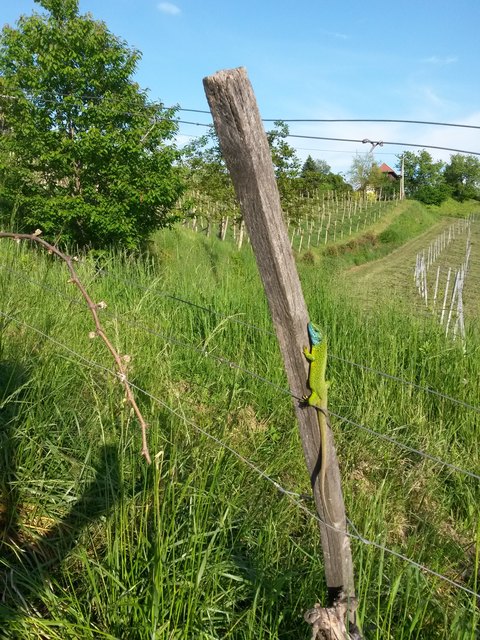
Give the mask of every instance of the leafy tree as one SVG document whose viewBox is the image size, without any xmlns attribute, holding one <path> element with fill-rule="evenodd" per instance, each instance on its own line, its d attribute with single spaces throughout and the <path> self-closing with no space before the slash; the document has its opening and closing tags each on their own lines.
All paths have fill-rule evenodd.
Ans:
<svg viewBox="0 0 480 640">
<path fill-rule="evenodd" d="M 328 176 L 331 172 L 331 168 L 329 164 L 324 160 L 314 160 L 310 154 L 302 167 L 301 173 L 301 177 L 304 178 L 309 174 L 313 173 L 322 176 Z"/>
<path fill-rule="evenodd" d="M 319 174 L 326 176 L 328 176 L 332 174 L 331 167 L 326 161 L 321 159 L 318 159 L 314 161 L 316 170 Z"/>
<path fill-rule="evenodd" d="M 184 203 L 185 213 L 192 215 L 192 210 L 196 212 L 200 209 L 202 215 L 207 216 L 209 223 L 219 223 L 219 237 L 223 231 L 222 218 L 227 215 L 238 215 L 238 207 L 232 181 L 222 156 L 217 136 L 212 126 L 207 134 L 197 138 L 183 149 L 181 166 L 185 182 L 189 188 L 189 196 Z M 219 205 L 212 213 L 211 208 L 212 203 Z M 200 199 L 194 192 L 199 191 Z"/>
<path fill-rule="evenodd" d="M 350 189 L 342 175 L 332 173 L 330 165 L 324 160 L 314 160 L 309 154 L 301 170 L 302 190 L 303 195 L 307 195 L 307 193 L 311 193 L 316 190 L 335 190 L 342 191 Z"/>
<path fill-rule="evenodd" d="M 324 161 L 316 161 L 309 155 L 304 163 L 300 174 L 303 184 L 302 191 L 304 195 L 320 189 L 325 185 L 327 176 L 330 174 L 331 167 Z"/>
<path fill-rule="evenodd" d="M 403 155 L 405 187 L 405 193 L 407 197 L 415 199 L 425 203 L 438 205 L 448 198 L 449 194 L 449 188 L 446 182 L 444 172 L 444 163 L 441 161 L 434 162 L 431 156 L 425 149 L 417 153 L 407 151 Z M 398 166 L 401 166 L 401 161 L 402 157 L 400 155 Z"/>
<path fill-rule="evenodd" d="M 360 191 L 364 191 L 368 188 L 374 190 L 378 196 L 380 194 L 390 196 L 399 189 L 399 185 L 386 174 L 382 171 L 375 161 L 373 153 L 371 151 L 365 154 L 356 154 L 353 159 L 349 174 L 349 178 L 351 183 L 354 188 Z M 375 197 L 372 192 L 372 197 Z"/>
<path fill-rule="evenodd" d="M 275 121 L 273 129 L 266 133 L 271 152 L 278 187 L 282 201 L 282 207 L 285 213 L 289 216 L 293 215 L 297 208 L 297 201 L 300 196 L 298 179 L 300 175 L 301 165 L 294 148 L 285 140 L 289 134 L 289 129 L 287 124 L 282 121 Z"/>
<path fill-rule="evenodd" d="M 234 193 L 233 186 L 222 156 L 215 131 L 212 129 L 210 133 L 199 138 L 185 148 L 183 154 L 183 165 L 186 181 L 195 188 L 198 188 L 215 200 L 221 202 L 230 201 Z M 293 147 L 285 141 L 289 131 L 287 125 L 280 121 L 276 121 L 272 130 L 266 133 L 271 152 L 272 160 L 284 211 L 292 209 L 300 194 L 298 178 L 300 173 L 300 162 Z"/>
<path fill-rule="evenodd" d="M 300 173 L 300 162 L 296 154 L 296 150 L 287 143 L 286 139 L 289 134 L 289 129 L 287 124 L 282 121 L 275 121 L 273 129 L 267 132 L 267 138 L 270 148 L 276 177 L 279 181 L 297 178 Z"/>
<path fill-rule="evenodd" d="M 309 155 L 306 160 L 302 167 L 301 173 L 301 177 L 304 178 L 309 174 L 314 173 L 318 173 L 317 167 L 317 163 L 314 160 L 311 155 Z"/>
<path fill-rule="evenodd" d="M 369 184 L 374 188 L 377 194 L 381 194 L 384 196 L 393 196 L 394 193 L 399 191 L 399 184 L 396 180 L 391 178 L 385 173 L 381 171 L 379 166 L 375 164 L 372 168 L 369 180 Z"/>
<path fill-rule="evenodd" d="M 221 153 L 218 139 L 212 125 L 208 133 L 195 139 L 182 150 L 182 164 L 185 175 L 185 179 L 191 189 L 198 189 L 215 201 L 222 201 L 234 198 L 234 187 Z"/>
<path fill-rule="evenodd" d="M 365 154 L 356 154 L 353 159 L 351 167 L 349 171 L 349 176 L 350 182 L 354 189 L 364 191 L 371 182 L 372 174 L 376 166 L 373 154 L 370 152 Z"/>
<path fill-rule="evenodd" d="M 469 199 L 475 199 L 480 200 L 480 160 L 476 157 L 457 154 L 450 157 L 450 162 L 445 168 L 444 174 L 446 183 L 450 187 L 453 198 L 462 201 Z"/>
<path fill-rule="evenodd" d="M 105 24 L 88 15 L 79 15 L 78 0 L 36 0 L 48 13 L 20 17 L 15 28 L 5 26 L 0 35 L 0 108 L 5 131 L 0 137 L 0 198 L 16 211 L 18 226 L 27 230 L 42 228 L 46 235 L 85 246 L 98 247 L 114 244 L 134 248 L 154 230 L 171 222 L 170 212 L 182 189 L 179 171 L 175 165 L 179 153 L 168 143 L 177 131 L 171 119 L 175 111 L 147 101 L 146 93 L 131 79 L 141 54 L 109 32 Z"/>
</svg>

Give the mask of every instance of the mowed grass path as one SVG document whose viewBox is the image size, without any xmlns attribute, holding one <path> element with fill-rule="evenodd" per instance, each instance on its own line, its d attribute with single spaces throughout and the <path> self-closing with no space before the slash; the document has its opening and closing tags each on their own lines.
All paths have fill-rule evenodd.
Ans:
<svg viewBox="0 0 480 640">
<path fill-rule="evenodd" d="M 467 233 L 463 229 L 459 231 L 460 222 L 453 218 L 444 218 L 425 232 L 383 258 L 350 268 L 344 272 L 343 278 L 352 299 L 359 301 L 364 308 L 371 308 L 386 302 L 397 301 L 399 306 L 422 313 L 432 310 L 434 293 L 438 267 L 440 267 L 436 308 L 438 312 L 442 304 L 447 279 L 448 269 L 452 269 L 449 291 L 451 296 L 454 274 L 465 260 Z M 480 292 L 480 221 L 473 221 L 471 225 L 471 240 L 472 246 L 469 266 L 464 289 L 464 304 L 466 317 L 477 315 L 479 310 Z M 456 236 L 442 252 L 429 270 L 427 278 L 429 296 L 428 307 L 420 296 L 415 285 L 414 272 L 417 254 L 423 251 L 427 254 L 429 245 L 445 231 L 447 232 L 455 224 Z"/>
</svg>

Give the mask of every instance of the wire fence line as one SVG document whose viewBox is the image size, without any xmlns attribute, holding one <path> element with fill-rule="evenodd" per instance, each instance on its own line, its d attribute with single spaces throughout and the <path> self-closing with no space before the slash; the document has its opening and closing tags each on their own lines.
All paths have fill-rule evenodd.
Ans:
<svg viewBox="0 0 480 640">
<path fill-rule="evenodd" d="M 403 377 L 394 375 L 331 353 L 329 353 L 329 358 L 342 362 L 351 366 L 433 395 L 447 401 L 470 410 L 480 413 L 480 406 L 475 405 L 441 392 L 430 387 L 416 383 Z M 131 321 L 124 317 L 127 314 L 117 314 L 117 317 L 127 324 L 136 327 L 179 346 L 192 349 L 232 368 L 238 368 L 243 372 L 276 388 L 283 393 L 291 394 L 289 390 L 253 372 L 241 367 L 237 363 L 210 353 L 203 349 L 185 341 L 168 335 L 146 326 Z M 227 316 L 216 310 L 168 293 L 163 291 L 153 290 L 151 286 L 140 285 L 132 280 L 109 275 L 113 279 L 143 291 L 150 292 L 156 296 L 167 298 L 217 316 L 223 320 L 228 320 L 259 332 L 276 338 L 275 332 L 238 319 L 231 316 Z M 26 276 L 23 272 L 0 263 L 0 267 L 18 275 L 32 284 L 54 293 L 68 301 L 83 306 L 83 301 L 72 298 L 55 288 L 47 286 Z"/>
<path fill-rule="evenodd" d="M 138 328 L 151 334 L 166 340 L 176 345 L 194 350 L 201 355 L 209 357 L 222 364 L 224 364 L 266 384 L 286 396 L 288 396 L 300 403 L 304 401 L 303 397 L 293 394 L 290 389 L 281 386 L 258 374 L 240 366 L 235 362 L 207 352 L 203 349 L 157 332 L 136 323 L 125 322 L 135 328 Z M 330 415 L 347 424 L 361 430 L 365 431 L 371 435 L 437 464 L 444 466 L 464 475 L 480 480 L 480 475 L 476 473 L 453 464 L 420 449 L 417 449 L 398 440 L 368 427 L 339 414 L 329 410 Z M 71 351 L 74 354 L 78 353 L 69 349 L 70 348 L 39 330 L 7 313 L 0 311 L 0 315 L 10 320 L 21 324 L 47 338 L 59 346 Z M 106 371 L 112 372 L 112 370 L 105 368 Z M 118 316 L 113 316 L 114 319 L 119 319 Z M 83 358 L 88 362 L 88 358 Z"/>
<path fill-rule="evenodd" d="M 444 581 L 462 591 L 479 599 L 480 594 L 458 582 L 428 567 L 389 547 L 361 535 L 351 521 L 348 521 L 356 533 L 336 527 L 323 521 L 318 514 L 310 510 L 299 498 L 302 495 L 289 490 L 284 487 L 252 461 L 244 456 L 222 440 L 201 427 L 193 421 L 158 397 L 127 379 L 125 381 L 129 386 L 150 399 L 215 443 L 228 451 L 262 478 L 274 486 L 280 493 L 284 495 L 295 505 L 310 517 L 333 531 L 377 549 L 407 563 L 420 570 Z M 91 368 L 99 370 L 118 378 L 118 372 L 80 354 L 63 343 L 35 327 L 16 318 L 0 310 L 0 315 L 25 327 L 43 337 Z"/>
<path fill-rule="evenodd" d="M 480 480 L 480 475 L 471 471 L 463 469 L 455 465 L 445 461 L 422 450 L 415 449 L 415 448 L 405 444 L 387 435 L 371 429 L 368 427 L 329 410 L 329 414 L 346 423 L 356 428 L 367 432 L 374 436 L 391 443 L 405 450 L 420 456 L 431 461 L 478 480 Z"/>
<path fill-rule="evenodd" d="M 205 356 L 260 381 L 286 396 L 290 397 L 298 402 L 303 402 L 303 398 L 292 393 L 289 388 L 281 386 L 269 379 L 241 366 L 232 360 L 211 353 L 202 348 L 159 332 L 144 325 L 129 320 L 119 315 L 110 314 L 113 319 L 118 319 L 133 328 L 139 329 L 177 346 L 195 351 L 200 355 Z M 329 410 L 329 414 L 351 426 L 353 426 L 409 452 L 468 476 L 480 480 L 480 475 L 446 461 L 420 449 L 416 449 L 398 440 L 339 414 Z M 1 315 L 21 324 L 26 324 L 4 312 L 0 311 Z M 82 301 L 70 300 L 81 305 Z M 104 308 L 103 312 L 108 314 L 108 310 Z"/>
<path fill-rule="evenodd" d="M 424 392 L 435 395 L 440 398 L 480 413 L 480 407 L 446 394 L 427 386 L 419 384 L 396 375 L 387 373 L 364 364 L 357 363 L 344 357 L 338 356 L 329 352 L 329 357 L 349 365 L 411 387 Z M 272 336 L 276 338 L 276 333 L 272 331 L 251 323 L 227 316 L 216 310 L 168 293 L 140 285 L 132 280 L 113 276 L 114 279 L 144 291 L 149 291 L 156 295 L 168 298 L 218 316 L 223 320 L 227 320 L 245 326 L 263 334 Z M 242 315 L 248 315 L 243 312 L 238 312 Z"/>
</svg>

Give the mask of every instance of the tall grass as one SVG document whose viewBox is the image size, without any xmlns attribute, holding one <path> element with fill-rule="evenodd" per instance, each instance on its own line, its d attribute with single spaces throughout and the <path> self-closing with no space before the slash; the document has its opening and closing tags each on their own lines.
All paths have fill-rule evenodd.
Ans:
<svg viewBox="0 0 480 640">
<path fill-rule="evenodd" d="M 149 439 L 154 465 L 147 467 L 140 455 L 140 433 L 127 407 L 102 343 L 89 339 L 90 321 L 62 266 L 40 252 L 9 242 L 0 245 L 0 287 L 3 313 L 0 341 L 1 508 L 2 542 L 0 620 L 4 638 L 173 638 L 307 638 L 309 633 L 301 614 L 317 600 L 326 600 L 317 524 L 276 488 L 207 434 L 219 439 L 292 491 L 308 494 L 309 486 L 277 344 L 251 252 L 188 232 L 173 230 L 159 235 L 148 257 L 141 260 L 121 255 L 79 261 L 79 273 L 95 299 L 108 302 L 102 319 L 119 352 L 132 356 L 128 378 L 162 402 L 138 392 L 138 400 L 150 425 Z M 438 390 L 478 406 L 478 329 L 472 325 L 467 354 L 445 338 L 434 322 L 398 315 L 394 306 L 361 313 L 315 265 L 301 264 L 301 275 L 311 317 L 327 329 L 330 351 L 331 411 L 345 419 L 332 417 L 352 532 L 393 549 L 477 592 L 479 561 L 478 505 L 480 482 L 390 444 L 344 420 L 358 423 L 462 467 L 479 472 L 478 413 L 448 400 L 348 363 L 353 361 Z M 474 597 L 374 547 L 354 539 L 353 550 L 361 621 L 368 638 L 475 638 L 479 615 Z M 67 351 L 42 333 L 69 347 Z"/>
</svg>

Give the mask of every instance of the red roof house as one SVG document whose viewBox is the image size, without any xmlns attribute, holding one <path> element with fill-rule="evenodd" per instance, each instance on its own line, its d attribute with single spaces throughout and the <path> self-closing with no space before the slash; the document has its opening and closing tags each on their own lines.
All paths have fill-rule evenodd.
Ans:
<svg viewBox="0 0 480 640">
<path fill-rule="evenodd" d="M 379 168 L 382 173 L 386 175 L 393 181 L 399 180 L 401 176 L 398 174 L 390 167 L 385 163 L 382 163 Z"/>
</svg>

